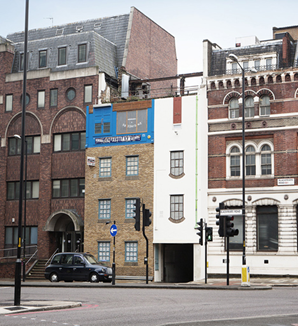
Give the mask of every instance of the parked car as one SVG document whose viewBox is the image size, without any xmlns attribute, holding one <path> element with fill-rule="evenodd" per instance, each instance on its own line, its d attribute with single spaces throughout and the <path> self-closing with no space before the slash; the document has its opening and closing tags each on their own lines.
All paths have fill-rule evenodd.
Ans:
<svg viewBox="0 0 298 326">
<path fill-rule="evenodd" d="M 62 280 L 66 282 L 79 281 L 84 281 L 97 282 L 101 281 L 106 282 L 112 282 L 112 269 L 104 264 L 97 261 L 93 255 L 86 253 L 76 253 L 66 252 L 56 254 L 52 259 L 50 264 L 45 268 L 45 278 L 50 280 L 52 282 L 58 282 Z"/>
</svg>

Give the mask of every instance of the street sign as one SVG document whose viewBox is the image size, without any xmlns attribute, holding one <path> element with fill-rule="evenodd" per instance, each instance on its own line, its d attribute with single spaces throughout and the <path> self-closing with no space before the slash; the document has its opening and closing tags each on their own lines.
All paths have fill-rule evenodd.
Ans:
<svg viewBox="0 0 298 326">
<path fill-rule="evenodd" d="M 242 209 L 221 209 L 220 211 L 220 215 L 223 216 L 227 216 L 242 215 Z"/>
<path fill-rule="evenodd" d="M 112 237 L 116 236 L 117 232 L 117 226 L 114 224 L 113 224 L 110 229 L 110 232 L 111 236 L 114 236 Z"/>
</svg>

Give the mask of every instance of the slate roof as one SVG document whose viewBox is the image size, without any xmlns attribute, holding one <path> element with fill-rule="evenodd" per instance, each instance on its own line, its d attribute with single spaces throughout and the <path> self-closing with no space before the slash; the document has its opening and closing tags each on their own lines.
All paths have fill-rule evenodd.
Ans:
<svg viewBox="0 0 298 326">
<path fill-rule="evenodd" d="M 240 47 L 224 49 L 217 49 L 212 51 L 211 65 L 210 76 L 221 75 L 226 74 L 226 59 L 230 53 L 232 53 L 239 57 L 247 55 L 252 55 L 265 53 L 272 52 L 277 52 L 279 59 L 277 68 L 282 68 L 282 40 L 273 40 L 275 41 L 266 42 L 255 45 Z M 290 53 L 291 62 L 293 62 L 295 56 L 296 44 L 292 43 L 291 42 Z"/>
<path fill-rule="evenodd" d="M 95 19 L 62 25 L 39 29 L 31 30 L 28 33 L 29 70 L 33 70 L 38 68 L 38 60 L 39 50 L 43 49 L 47 49 L 48 53 L 48 58 L 47 67 L 54 71 L 60 71 L 85 67 L 98 66 L 100 71 L 105 72 L 111 76 L 116 77 L 115 67 L 121 67 L 122 63 L 126 39 L 129 19 L 129 14 L 124 15 Z M 23 50 L 24 44 L 24 32 L 8 34 L 7 38 L 13 42 L 16 48 L 15 60 L 14 61 L 13 72 L 18 72 L 20 64 L 19 62 L 20 54 Z M 88 42 L 88 62 L 77 65 L 77 44 Z M 63 67 L 57 67 L 58 57 L 58 47 L 67 45 L 67 66 Z"/>
</svg>

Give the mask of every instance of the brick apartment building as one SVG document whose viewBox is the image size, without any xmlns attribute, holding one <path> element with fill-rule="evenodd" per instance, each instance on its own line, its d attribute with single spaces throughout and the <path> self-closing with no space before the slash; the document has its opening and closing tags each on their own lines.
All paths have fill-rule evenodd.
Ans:
<svg viewBox="0 0 298 326">
<path fill-rule="evenodd" d="M 208 273 L 225 273 L 226 267 L 224 260 L 226 256 L 224 239 L 218 236 L 215 215 L 220 202 L 233 209 L 242 208 L 242 117 L 243 113 L 241 68 L 228 55 L 234 54 L 245 71 L 245 199 L 246 213 L 245 226 L 246 234 L 245 241 L 247 264 L 251 270 L 251 274 L 286 274 L 297 275 L 298 253 L 297 229 L 298 177 L 297 146 L 298 136 L 298 103 L 297 26 L 281 28 L 274 28 L 273 40 L 260 41 L 255 37 L 237 38 L 235 48 L 221 49 L 218 45 L 204 40 L 204 74 L 207 85 L 208 111 L 208 191 L 209 223 L 214 229 L 214 240 L 209 246 L 209 266 Z M 239 235 L 230 240 L 230 272 L 237 274 L 241 273 L 243 243 L 242 216 L 235 216 L 235 227 L 239 229 Z"/>
<path fill-rule="evenodd" d="M 129 79 L 174 76 L 177 72 L 177 64 L 174 37 L 132 6 L 129 14 L 86 21 L 40 29 L 30 30 L 28 36 L 26 115 L 27 171 L 27 184 L 26 237 L 27 257 L 38 248 L 37 258 L 49 258 L 56 249 L 63 251 L 84 250 L 84 199 L 85 177 L 86 113 L 86 107 L 120 99 L 121 83 L 123 73 Z M 16 33 L 0 39 L 0 112 L 1 118 L 0 135 L 1 139 L 0 170 L 0 243 L 1 257 L 14 256 L 17 243 L 18 200 L 19 185 L 20 141 L 13 135 L 21 135 L 21 104 L 24 61 L 24 33 Z M 151 88 L 176 86 L 172 81 L 165 81 L 161 83 L 151 84 Z"/>
<path fill-rule="evenodd" d="M 118 230 L 115 240 L 115 259 L 117 271 L 117 275 L 125 275 L 138 276 L 145 275 L 146 269 L 144 262 L 146 255 L 146 242 L 142 230 L 142 212 L 141 216 L 141 228 L 139 232 L 134 229 L 135 222 L 133 208 L 137 197 L 153 213 L 153 190 L 154 176 L 153 172 L 154 152 L 154 100 L 139 101 L 109 104 L 108 103 L 93 107 L 87 114 L 86 140 L 87 145 L 86 152 L 87 160 L 92 161 L 92 165 L 86 164 L 85 219 L 85 250 L 92 253 L 100 261 L 113 261 L 114 240 L 110 233 L 110 226 L 115 223 Z M 148 239 L 149 256 L 148 261 L 149 276 L 153 278 L 153 225 L 145 228 L 145 233 Z"/>
</svg>

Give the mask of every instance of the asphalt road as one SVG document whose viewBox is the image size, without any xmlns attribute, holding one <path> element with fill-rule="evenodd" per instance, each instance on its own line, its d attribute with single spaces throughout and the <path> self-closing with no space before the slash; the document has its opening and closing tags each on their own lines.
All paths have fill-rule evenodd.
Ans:
<svg viewBox="0 0 298 326">
<path fill-rule="evenodd" d="M 235 326 L 298 326 L 298 288 L 277 288 L 267 291 L 241 291 L 178 289 L 164 289 L 94 288 L 39 288 L 23 287 L 21 297 L 21 304 L 34 300 L 55 300 L 78 301 L 82 302 L 82 307 L 64 310 L 32 312 L 22 314 L 0 315 L 0 326 L 23 325 L 64 325 L 83 326 L 87 325 L 106 326 L 138 325 L 155 326 L 167 325 L 208 326 L 224 326 L 228 325 Z M 0 287 L 0 305 L 6 305 L 13 302 L 14 292 L 14 287 Z"/>
</svg>

